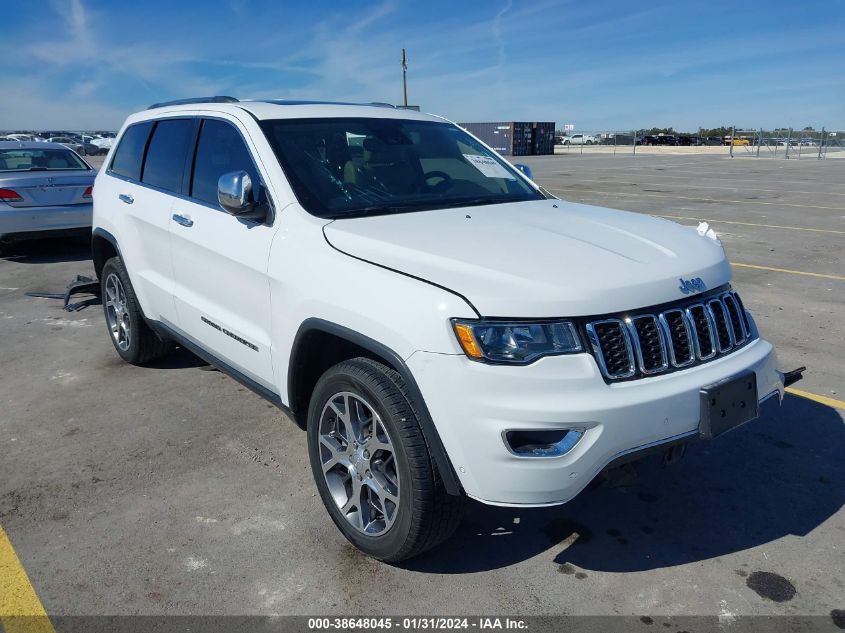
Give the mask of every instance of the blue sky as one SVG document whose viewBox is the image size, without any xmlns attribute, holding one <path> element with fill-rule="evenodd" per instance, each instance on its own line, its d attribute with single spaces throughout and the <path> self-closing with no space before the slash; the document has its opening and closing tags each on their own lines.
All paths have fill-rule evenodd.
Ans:
<svg viewBox="0 0 845 633">
<path fill-rule="evenodd" d="M 100 0 L 8 1 L 3 17 L 4 62 L 0 67 L 4 96 L 0 101 L 0 128 L 117 128 L 126 115 L 153 102 L 186 96 L 229 94 L 243 98 L 297 98 L 400 102 L 402 97 L 400 58 L 403 45 L 409 54 L 409 100 L 426 110 L 459 121 L 510 120 L 553 120 L 587 130 L 661 126 L 689 129 L 727 124 L 746 127 L 805 126 L 845 129 L 845 2 L 837 0 L 792 2 L 744 0 L 696 2 L 493 0 L 483 1 L 286 2 L 266 0 L 141 0 L 133 3 Z"/>
</svg>

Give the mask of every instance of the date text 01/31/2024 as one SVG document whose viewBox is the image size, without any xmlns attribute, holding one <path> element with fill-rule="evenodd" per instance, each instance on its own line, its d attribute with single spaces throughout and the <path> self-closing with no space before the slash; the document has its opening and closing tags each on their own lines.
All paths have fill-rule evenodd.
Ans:
<svg viewBox="0 0 845 633">
<path fill-rule="evenodd" d="M 527 622 L 518 618 L 480 617 L 476 618 L 456 617 L 405 617 L 401 618 L 385 617 L 352 617 L 348 618 L 308 618 L 308 629 L 312 631 L 325 630 L 365 630 L 394 629 L 409 631 L 432 630 L 467 630 L 471 629 L 484 630 L 518 630 L 527 628 Z"/>
</svg>

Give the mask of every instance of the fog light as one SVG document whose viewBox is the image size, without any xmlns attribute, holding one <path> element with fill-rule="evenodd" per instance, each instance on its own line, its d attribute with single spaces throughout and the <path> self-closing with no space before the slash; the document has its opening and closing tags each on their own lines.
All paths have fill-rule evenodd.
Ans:
<svg viewBox="0 0 845 633">
<path fill-rule="evenodd" d="M 507 447 L 511 453 L 519 457 L 558 457 L 564 455 L 572 450 L 584 435 L 584 429 L 561 429 L 559 430 L 530 430 L 508 431 L 503 432 L 503 438 Z"/>
</svg>

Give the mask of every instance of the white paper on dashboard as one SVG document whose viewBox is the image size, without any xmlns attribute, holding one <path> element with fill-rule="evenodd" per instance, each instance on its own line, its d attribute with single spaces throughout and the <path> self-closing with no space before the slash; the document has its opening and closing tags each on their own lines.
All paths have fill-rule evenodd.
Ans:
<svg viewBox="0 0 845 633">
<path fill-rule="evenodd" d="M 500 164 L 492 158 L 484 156 L 468 154 L 463 154 L 466 161 L 478 169 L 485 176 L 491 178 L 502 178 L 512 180 L 516 178 Z"/>
</svg>

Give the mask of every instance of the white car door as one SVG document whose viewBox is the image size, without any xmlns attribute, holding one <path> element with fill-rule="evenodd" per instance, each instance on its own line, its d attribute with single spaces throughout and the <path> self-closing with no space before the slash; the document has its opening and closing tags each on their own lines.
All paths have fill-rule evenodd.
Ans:
<svg viewBox="0 0 845 633">
<path fill-rule="evenodd" d="M 249 174 L 256 191 L 264 180 L 257 168 L 248 134 L 233 117 L 226 119 L 222 117 L 202 119 L 188 195 L 174 202 L 171 225 L 171 248 L 175 282 L 174 296 L 178 317 L 178 326 L 190 340 L 263 387 L 277 393 L 273 377 L 271 350 L 271 315 L 269 282 L 267 272 L 269 252 L 275 229 L 270 223 L 238 218 L 223 211 L 217 200 L 217 181 L 222 174 L 242 170 Z"/>
<path fill-rule="evenodd" d="M 170 251 L 169 223 L 173 195 L 165 190 L 142 182 L 143 161 L 149 138 L 156 121 L 147 121 L 130 126 L 123 134 L 107 173 L 110 177 L 97 179 L 97 200 L 105 200 L 108 207 L 117 211 L 113 215 L 120 237 L 121 254 L 136 293 L 146 316 L 154 320 L 176 320 L 173 299 L 173 278 Z M 160 154 L 161 143 L 156 143 L 156 154 Z M 184 152 L 180 176 L 184 167 Z M 155 169 L 146 175 L 148 180 Z"/>
</svg>

